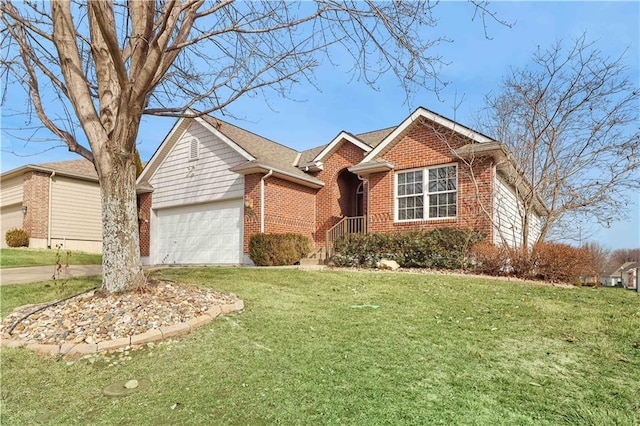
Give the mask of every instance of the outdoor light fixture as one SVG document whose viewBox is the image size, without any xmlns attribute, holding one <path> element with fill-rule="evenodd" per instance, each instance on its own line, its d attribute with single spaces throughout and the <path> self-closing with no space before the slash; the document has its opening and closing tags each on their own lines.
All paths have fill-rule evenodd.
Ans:
<svg viewBox="0 0 640 426">
<path fill-rule="evenodd" d="M 27 208 L 28 210 L 27 206 L 23 206 L 22 205 L 21 210 L 24 216 L 25 215 L 27 214 Z"/>
<path fill-rule="evenodd" d="M 246 196 L 244 200 L 244 206 L 249 209 L 252 209 L 253 207 L 253 200 L 247 196 Z"/>
</svg>

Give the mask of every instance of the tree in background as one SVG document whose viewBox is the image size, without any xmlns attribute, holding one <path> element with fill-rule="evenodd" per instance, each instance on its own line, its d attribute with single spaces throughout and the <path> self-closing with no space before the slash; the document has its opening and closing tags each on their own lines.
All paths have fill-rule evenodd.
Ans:
<svg viewBox="0 0 640 426">
<path fill-rule="evenodd" d="M 519 208 L 522 223 L 524 247 L 551 237 L 568 239 L 582 231 L 581 221 L 608 223 L 612 220 L 627 217 L 624 192 L 640 190 L 640 145 L 639 112 L 640 88 L 630 78 L 622 56 L 615 58 L 606 57 L 583 35 L 571 44 L 559 42 L 548 50 L 538 49 L 530 65 L 521 69 L 515 69 L 504 79 L 499 93 L 486 96 L 487 111 L 480 121 L 486 132 L 505 144 L 524 174 L 514 173 L 510 178 L 523 201 Z M 542 224 L 539 236 L 531 242 L 530 227 L 534 212 L 536 193 L 540 195 L 550 212 Z M 520 178 L 529 182 L 520 186 Z"/>
<path fill-rule="evenodd" d="M 115 2 L 109 1 L 74 2 L 67 0 L 15 4 L 7 0 L 0 3 L 0 19 L 2 23 L 2 75 L 5 86 L 20 85 L 29 95 L 28 113 L 37 115 L 38 120 L 72 151 L 94 162 L 101 187 L 103 229 L 103 290 L 114 293 L 128 290 L 144 284 L 138 245 L 138 222 L 135 191 L 136 165 L 135 145 L 142 114 L 181 117 L 223 110 L 241 96 L 247 94 L 286 95 L 294 84 L 303 82 L 313 84 L 313 72 L 323 59 L 330 59 L 338 51 L 351 56 L 354 76 L 373 87 L 382 74 L 393 73 L 408 96 L 415 86 L 439 88 L 438 70 L 443 63 L 440 57 L 431 55 L 432 48 L 447 39 L 426 36 L 438 24 L 434 14 L 438 4 L 425 2 L 321 1 L 310 2 L 236 1 L 172 0 Z M 494 18 L 484 2 L 472 2 L 482 20 Z"/>
<path fill-rule="evenodd" d="M 627 262 L 633 262 L 640 261 L 640 248 L 633 249 L 620 249 L 614 250 L 611 254 L 611 266 L 618 267 Z"/>
<path fill-rule="evenodd" d="M 611 252 L 596 242 L 590 242 L 583 244 L 582 248 L 588 255 L 588 270 L 583 272 L 584 275 L 598 278 L 603 276 L 608 272 L 611 255 Z"/>
</svg>

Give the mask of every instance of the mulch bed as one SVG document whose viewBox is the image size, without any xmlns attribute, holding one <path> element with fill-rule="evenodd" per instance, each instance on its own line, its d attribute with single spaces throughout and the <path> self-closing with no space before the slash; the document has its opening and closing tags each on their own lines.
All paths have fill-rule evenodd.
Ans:
<svg viewBox="0 0 640 426">
<path fill-rule="evenodd" d="M 3 339 L 18 339 L 41 344 L 84 343 L 96 343 L 144 333 L 150 330 L 185 322 L 207 313 L 212 306 L 236 303 L 238 299 L 235 295 L 221 293 L 193 286 L 180 284 L 169 281 L 151 281 L 144 290 L 115 295 L 109 295 L 97 290 L 92 290 L 55 304 L 29 305 L 18 308 L 0 322 L 0 332 Z"/>
</svg>

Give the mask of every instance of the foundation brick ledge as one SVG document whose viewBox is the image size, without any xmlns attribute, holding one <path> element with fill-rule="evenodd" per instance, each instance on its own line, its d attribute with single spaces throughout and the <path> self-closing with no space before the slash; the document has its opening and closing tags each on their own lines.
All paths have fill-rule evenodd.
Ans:
<svg viewBox="0 0 640 426">
<path fill-rule="evenodd" d="M 63 355 L 65 359 L 77 359 L 83 356 L 99 352 L 110 352 L 133 346 L 140 346 L 147 343 L 155 342 L 174 337 L 182 336 L 188 334 L 194 329 L 207 324 L 220 315 L 226 314 L 244 309 L 244 303 L 239 298 L 235 303 L 222 305 L 214 305 L 202 315 L 185 322 L 150 330 L 144 333 L 107 341 L 103 341 L 96 344 L 80 343 L 44 344 L 29 342 L 18 339 L 10 339 L 4 338 L 0 339 L 0 347 L 9 348 L 25 347 L 44 357 L 54 357 L 58 355 Z"/>
</svg>

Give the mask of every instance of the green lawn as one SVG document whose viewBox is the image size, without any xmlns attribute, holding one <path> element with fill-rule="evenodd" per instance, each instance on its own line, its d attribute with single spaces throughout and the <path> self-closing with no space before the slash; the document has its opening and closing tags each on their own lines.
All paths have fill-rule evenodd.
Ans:
<svg viewBox="0 0 640 426">
<path fill-rule="evenodd" d="M 120 364 L 110 365 L 110 360 L 67 362 L 61 359 L 44 360 L 24 349 L 2 349 L 1 424 L 102 424 L 106 425 L 223 424 L 407 424 L 542 425 L 546 424 L 633 425 L 640 424 L 640 296 L 622 289 L 559 288 L 468 277 L 434 275 L 222 268 L 167 269 L 160 272 L 165 278 L 237 293 L 245 302 L 245 311 L 221 317 L 186 337 L 165 345 L 134 352 Z M 57 297 L 56 291 L 39 284 L 2 287 L 2 314 L 19 305 Z M 101 392 L 108 384 L 133 378 L 150 380 L 150 386 L 126 397 L 106 397 Z M 88 280 L 69 283 L 65 291 L 78 291 L 99 283 Z"/>
<path fill-rule="evenodd" d="M 31 266 L 38 266 L 55 265 L 57 259 L 58 251 L 54 249 L 11 248 L 0 249 L 0 268 L 26 267 Z M 99 254 L 92 254 L 88 253 L 71 251 L 70 257 L 65 251 L 60 251 L 59 255 L 61 264 L 74 264 L 78 265 L 97 264 L 102 264 L 102 256 Z"/>
</svg>

